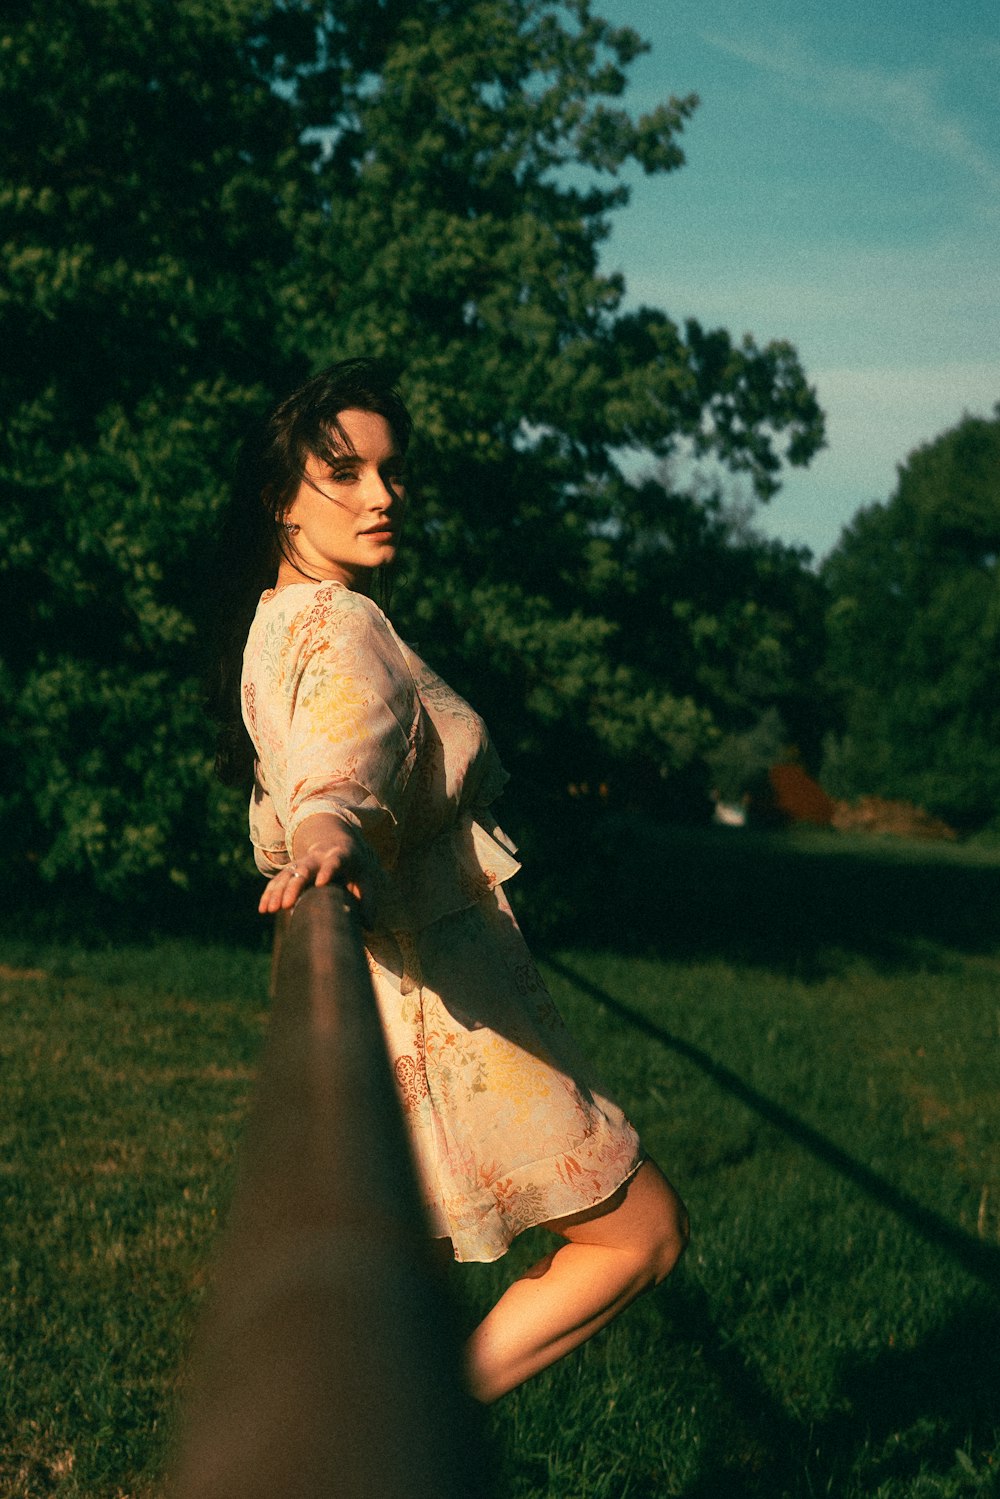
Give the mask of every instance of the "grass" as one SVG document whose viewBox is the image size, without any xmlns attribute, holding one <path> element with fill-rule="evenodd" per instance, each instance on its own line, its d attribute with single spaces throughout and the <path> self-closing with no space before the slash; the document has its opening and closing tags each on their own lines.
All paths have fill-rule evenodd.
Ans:
<svg viewBox="0 0 1000 1499">
<path fill-rule="evenodd" d="M 996 1126 L 996 1053 L 1000 1022 L 1000 862 L 995 853 L 833 839 L 667 833 L 607 822 L 588 855 L 568 849 L 571 878 L 535 879 L 527 922 L 543 934 L 542 965 L 559 1005 L 688 1202 L 695 1230 L 691 1250 L 672 1281 L 578 1354 L 498 1405 L 491 1414 L 502 1499 L 782 1499 L 892 1499 L 995 1494 L 1000 1464 L 995 1392 L 1000 1386 L 1000 1151 Z M 266 1018 L 264 953 L 170 938 L 111 949 L 11 935 L 0 941 L 2 1032 L 2 1344 L 10 1373 L 0 1388 L 0 1494 L 9 1498 L 149 1496 L 162 1463 L 187 1342 L 203 1293 L 205 1259 L 223 1206 Z M 473 1320 L 516 1268 L 547 1246 L 542 1232 L 525 1236 L 501 1265 L 457 1268 L 453 1278 L 464 1318 Z"/>
</svg>

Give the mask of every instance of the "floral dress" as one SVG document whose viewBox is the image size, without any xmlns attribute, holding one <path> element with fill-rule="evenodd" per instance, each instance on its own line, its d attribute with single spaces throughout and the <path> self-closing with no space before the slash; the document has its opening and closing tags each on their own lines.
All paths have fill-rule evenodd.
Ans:
<svg viewBox="0 0 1000 1499">
<path fill-rule="evenodd" d="M 294 835 L 306 817 L 331 812 L 359 831 L 370 866 L 373 914 L 365 939 L 371 977 L 434 1235 L 450 1237 L 457 1260 L 496 1260 L 523 1229 L 605 1201 L 635 1170 L 643 1159 L 636 1133 L 617 1105 L 602 1093 L 563 1025 L 529 954 L 502 888 L 519 867 L 514 850 L 489 810 L 507 778 L 479 716 L 408 648 L 373 601 L 334 582 L 295 584 L 263 594 L 245 646 L 243 680 L 244 716 L 259 759 L 249 816 L 257 868 L 271 876 L 289 862 Z"/>
</svg>

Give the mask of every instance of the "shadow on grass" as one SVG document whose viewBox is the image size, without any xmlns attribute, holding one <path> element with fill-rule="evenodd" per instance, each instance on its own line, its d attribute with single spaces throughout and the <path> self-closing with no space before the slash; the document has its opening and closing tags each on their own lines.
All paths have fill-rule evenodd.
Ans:
<svg viewBox="0 0 1000 1499">
<path fill-rule="evenodd" d="M 847 1362 L 832 1400 L 832 1413 L 820 1421 L 806 1421 L 789 1412 L 769 1389 L 760 1371 L 720 1329 L 705 1291 L 689 1275 L 679 1274 L 668 1295 L 657 1298 L 657 1309 L 673 1359 L 680 1343 L 696 1349 L 721 1399 L 717 1450 L 707 1452 L 699 1477 L 685 1491 L 684 1499 L 801 1499 L 821 1493 L 868 1492 L 888 1481 L 942 1475 L 954 1469 L 956 1449 L 993 1445 L 996 1424 L 995 1391 L 1000 1383 L 1000 1314 L 995 1304 L 971 1299 L 957 1314 L 911 1349 L 888 1348 L 873 1359 Z"/>
<path fill-rule="evenodd" d="M 855 1158 L 789 1110 L 752 1087 L 735 1072 L 712 1057 L 706 1050 L 672 1033 L 614 997 L 564 961 L 547 954 L 543 958 L 548 967 L 638 1031 L 698 1068 L 719 1087 L 816 1158 L 839 1173 L 878 1205 L 894 1214 L 923 1238 L 993 1290 L 1000 1291 L 1000 1250 L 972 1237 Z"/>
<path fill-rule="evenodd" d="M 602 948 L 673 959 L 719 958 L 814 980 L 841 970 L 846 956 L 860 956 L 882 971 L 932 968 L 947 961 L 947 951 L 982 955 L 1000 949 L 1000 851 L 993 858 L 960 848 L 887 839 L 846 839 L 834 833 L 793 834 L 669 826 L 636 816 L 562 805 L 556 811 L 511 807 L 510 826 L 523 841 L 524 874 L 509 887 L 531 939 L 580 948 Z M 19 880 L 0 918 L 0 933 L 33 941 L 73 941 L 88 947 L 143 941 L 162 935 L 266 950 L 272 925 L 255 913 L 261 882 L 248 867 L 247 878 L 228 888 L 209 871 L 187 891 L 164 886 L 161 877 L 136 878 L 114 899 L 98 897 L 73 880 L 51 886 L 29 873 Z"/>
<path fill-rule="evenodd" d="M 541 829 L 531 834 L 521 899 L 527 927 L 548 942 L 677 959 L 721 958 L 813 980 L 841 969 L 845 955 L 861 956 L 883 972 L 932 967 L 946 960 L 946 951 L 983 955 L 1000 949 L 1000 859 L 957 847 L 890 840 L 846 840 L 831 832 L 764 834 L 742 830 L 678 828 L 610 815 L 564 824 L 546 844 Z M 537 865 L 530 845 L 538 842 Z"/>
<path fill-rule="evenodd" d="M 264 881 L 252 875 L 232 887 L 208 879 L 198 888 L 183 890 L 173 887 L 164 888 L 152 875 L 145 879 L 138 877 L 115 897 L 99 895 L 84 883 L 65 878 L 49 883 L 30 870 L 20 876 L 16 889 L 0 914 L 0 936 L 38 945 L 67 943 L 89 950 L 146 943 L 159 937 L 238 947 L 260 952 L 269 951 L 273 937 L 273 919 L 261 917 L 255 909 Z"/>
<path fill-rule="evenodd" d="M 911 1349 L 888 1347 L 874 1357 L 848 1356 L 831 1399 L 831 1414 L 816 1422 L 799 1418 L 775 1398 L 760 1370 L 715 1317 L 706 1291 L 683 1265 L 667 1293 L 654 1300 L 671 1360 L 676 1362 L 678 1343 L 696 1351 L 718 1393 L 719 1411 L 714 1448 L 707 1451 L 697 1480 L 685 1490 L 684 1499 L 812 1499 L 817 1493 L 869 1493 L 884 1483 L 952 1472 L 958 1449 L 992 1445 L 996 1424 L 995 1391 L 1000 1385 L 1000 1307 L 989 1294 L 973 1293 L 961 1311 Z M 642 1034 L 697 1068 L 718 1087 L 836 1172 L 994 1292 L 1000 1290 L 1000 1251 L 966 1233 L 855 1158 L 789 1110 L 759 1091 L 703 1049 L 647 1019 L 560 959 L 546 956 L 547 966 Z M 652 1492 L 636 1492 L 636 1499 L 654 1499 Z"/>
</svg>

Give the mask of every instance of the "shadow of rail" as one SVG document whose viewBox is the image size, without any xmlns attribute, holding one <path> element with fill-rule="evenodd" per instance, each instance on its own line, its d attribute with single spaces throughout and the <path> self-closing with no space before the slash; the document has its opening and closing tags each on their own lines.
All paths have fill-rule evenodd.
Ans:
<svg viewBox="0 0 1000 1499">
<path fill-rule="evenodd" d="M 457 1335 L 431 1249 L 371 987 L 354 901 L 336 886 L 307 891 L 276 933 L 273 1011 L 229 1219 L 217 1258 L 208 1308 L 196 1336 L 189 1399 L 167 1491 L 172 1499 L 266 1499 L 286 1493 L 300 1499 L 403 1499 L 461 1499 L 484 1490 L 485 1463 L 475 1408 L 462 1389 Z"/>
<path fill-rule="evenodd" d="M 1000 1252 L 994 1246 L 975 1239 L 861 1162 L 782 1105 L 767 1097 L 699 1046 L 664 1029 L 586 978 L 569 964 L 549 954 L 544 954 L 545 965 L 642 1033 L 692 1064 L 724 1091 L 779 1130 L 820 1161 L 837 1171 L 874 1201 L 896 1215 L 931 1244 L 946 1253 L 962 1267 L 993 1290 L 1000 1289 Z"/>
</svg>

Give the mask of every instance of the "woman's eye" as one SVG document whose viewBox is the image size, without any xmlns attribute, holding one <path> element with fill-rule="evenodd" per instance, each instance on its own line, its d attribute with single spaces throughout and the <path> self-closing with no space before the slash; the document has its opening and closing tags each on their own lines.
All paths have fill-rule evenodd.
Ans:
<svg viewBox="0 0 1000 1499">
<path fill-rule="evenodd" d="M 356 471 L 352 468 L 347 468 L 343 469 L 333 469 L 330 476 L 332 481 L 338 483 L 345 483 L 353 481 L 356 476 Z"/>
</svg>

